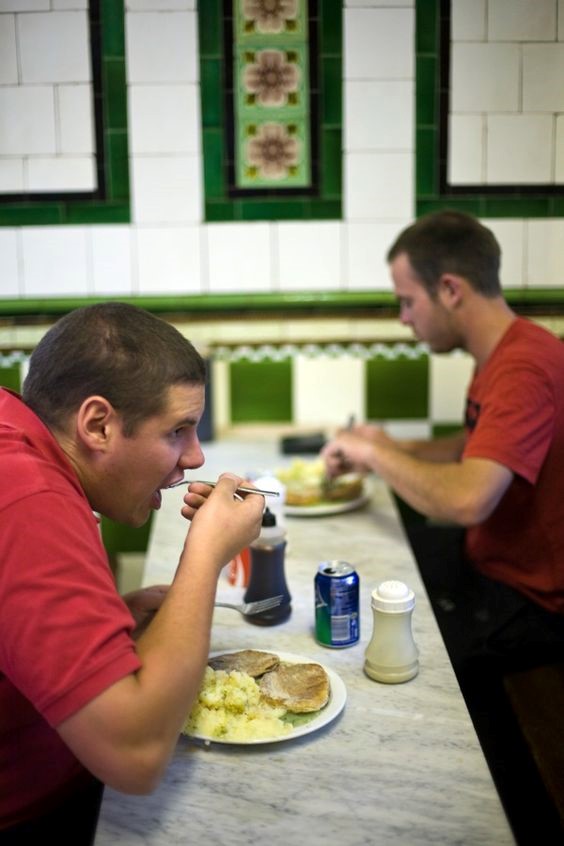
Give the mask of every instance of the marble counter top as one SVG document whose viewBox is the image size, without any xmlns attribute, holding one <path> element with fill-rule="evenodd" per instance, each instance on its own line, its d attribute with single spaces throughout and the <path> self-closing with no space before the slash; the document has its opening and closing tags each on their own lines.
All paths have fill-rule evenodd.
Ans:
<svg viewBox="0 0 564 846">
<path fill-rule="evenodd" d="M 212 636 L 212 650 L 250 648 L 297 653 L 332 668 L 347 686 L 347 704 L 342 714 L 330 725 L 302 738 L 258 746 L 201 745 L 182 737 L 161 786 L 149 797 L 131 797 L 106 789 L 95 846 L 186 843 L 210 846 L 241 846 L 248 844 L 331 846 L 446 844 L 509 844 L 514 842 L 389 493 L 380 479 L 370 483 L 370 501 L 361 511 L 318 518 L 287 517 L 286 575 L 293 602 L 291 619 L 278 626 L 265 628 L 251 625 L 234 611 L 218 608 L 215 612 Z M 406 684 L 386 685 L 370 680 L 363 672 L 364 651 L 372 633 L 371 590 L 387 578 L 401 578 L 415 591 L 416 601 L 412 628 L 420 653 L 420 673 Z M 313 580 L 319 561 L 338 558 L 350 561 L 359 572 L 361 592 L 361 643 L 336 651 L 322 647 L 314 640 Z M 143 583 L 171 582 L 187 527 L 179 512 L 182 495 L 178 489 L 167 492 L 154 524 Z M 252 442 L 223 441 L 205 445 L 206 463 L 202 478 L 215 478 L 220 471 L 261 472 L 290 460 L 278 457 L 274 441 L 256 439 Z M 243 592 L 222 578 L 217 589 L 221 598 L 239 598 Z"/>
</svg>

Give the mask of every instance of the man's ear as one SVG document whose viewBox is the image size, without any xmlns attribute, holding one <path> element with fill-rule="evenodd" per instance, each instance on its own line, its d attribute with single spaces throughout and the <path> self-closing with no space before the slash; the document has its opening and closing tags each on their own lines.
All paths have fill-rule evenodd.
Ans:
<svg viewBox="0 0 564 846">
<path fill-rule="evenodd" d="M 464 292 L 464 280 L 459 275 L 446 273 L 440 277 L 437 290 L 439 299 L 445 307 L 453 309 L 459 306 L 462 301 Z"/>
<path fill-rule="evenodd" d="M 117 425 L 117 415 L 111 403 L 102 396 L 91 396 L 84 400 L 78 411 L 76 420 L 77 432 L 78 437 L 86 447 L 94 451 L 106 451 Z"/>
</svg>

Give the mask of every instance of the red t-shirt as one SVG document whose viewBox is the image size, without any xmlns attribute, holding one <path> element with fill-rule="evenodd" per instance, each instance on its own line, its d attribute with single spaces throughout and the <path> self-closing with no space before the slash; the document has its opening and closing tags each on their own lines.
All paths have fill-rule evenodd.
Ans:
<svg viewBox="0 0 564 846">
<path fill-rule="evenodd" d="M 37 816 L 89 776 L 60 738 L 55 727 L 121 678 L 141 667 L 130 635 L 134 624 L 131 614 L 117 592 L 100 536 L 99 526 L 70 463 L 49 431 L 15 394 L 0 389 L 0 829 Z"/>
<path fill-rule="evenodd" d="M 532 322 L 519 318 L 512 323 L 486 363 L 474 376 L 468 392 L 466 414 L 467 440 L 463 456 L 491 459 L 512 470 L 515 475 L 506 493 L 490 517 L 480 525 L 467 530 L 466 542 L 468 557 L 483 574 L 513 587 L 550 611 L 564 613 L 564 344 L 550 333 Z"/>
</svg>

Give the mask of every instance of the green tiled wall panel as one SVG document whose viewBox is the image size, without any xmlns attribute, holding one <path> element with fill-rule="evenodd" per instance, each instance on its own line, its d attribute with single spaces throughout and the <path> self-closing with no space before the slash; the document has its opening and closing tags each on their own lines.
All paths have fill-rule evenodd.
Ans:
<svg viewBox="0 0 564 846">
<path fill-rule="evenodd" d="M 439 107 L 441 52 L 441 11 L 449 17 L 444 23 L 449 23 L 451 4 L 438 0 L 415 0 L 416 20 L 416 212 L 418 216 L 447 207 L 474 214 L 482 218 L 536 218 L 564 216 L 564 196 L 553 191 L 547 193 L 540 185 L 534 192 L 517 185 L 511 193 L 496 193 L 491 189 L 480 190 L 478 186 L 471 186 L 465 192 L 462 185 L 454 189 L 442 188 L 440 184 L 439 155 L 438 141 L 441 117 Z"/>
<path fill-rule="evenodd" d="M 429 361 L 427 355 L 416 359 L 404 359 L 388 360 L 378 357 L 366 361 L 366 408 L 367 418 L 373 420 L 393 419 L 397 420 L 427 418 L 429 411 Z"/>
<path fill-rule="evenodd" d="M 224 9 L 231 10 L 231 4 L 224 4 L 219 0 L 199 3 L 198 12 L 204 165 L 205 221 L 342 219 L 342 28 L 343 6 L 342 0 L 318 0 L 316 23 L 318 36 L 319 120 L 319 155 L 318 170 L 320 177 L 317 195 L 313 195 L 308 184 L 300 194 L 297 187 L 290 196 L 267 194 L 276 186 L 266 185 L 263 195 L 230 196 L 226 160 L 228 124 L 224 110 L 224 44 L 223 39 Z"/>
<path fill-rule="evenodd" d="M 256 362 L 245 360 L 235 361 L 230 364 L 230 401 L 231 419 L 233 423 L 258 422 L 291 422 L 293 418 L 292 401 L 292 362 L 290 358 L 282 361 L 271 361 L 267 360 Z"/>
<path fill-rule="evenodd" d="M 98 113 L 105 152 L 105 197 L 74 198 L 72 192 L 62 192 L 56 201 L 43 199 L 11 198 L 7 201 L 0 200 L 0 226 L 11 226 L 130 222 L 129 193 L 129 164 L 127 138 L 127 111 L 126 92 L 124 0 L 99 0 L 99 18 L 90 17 L 92 44 L 101 46 L 100 54 L 101 68 L 101 90 L 96 101 L 101 107 Z"/>
</svg>

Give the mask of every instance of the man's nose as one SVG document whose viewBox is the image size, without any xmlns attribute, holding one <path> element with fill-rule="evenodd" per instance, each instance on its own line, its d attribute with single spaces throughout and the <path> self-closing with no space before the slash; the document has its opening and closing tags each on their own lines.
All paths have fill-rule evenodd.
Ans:
<svg viewBox="0 0 564 846">
<path fill-rule="evenodd" d="M 201 466 L 204 464 L 205 458 L 199 440 L 196 438 L 195 442 L 193 443 L 183 452 L 179 461 L 179 465 L 184 469 L 196 468 Z"/>
</svg>

